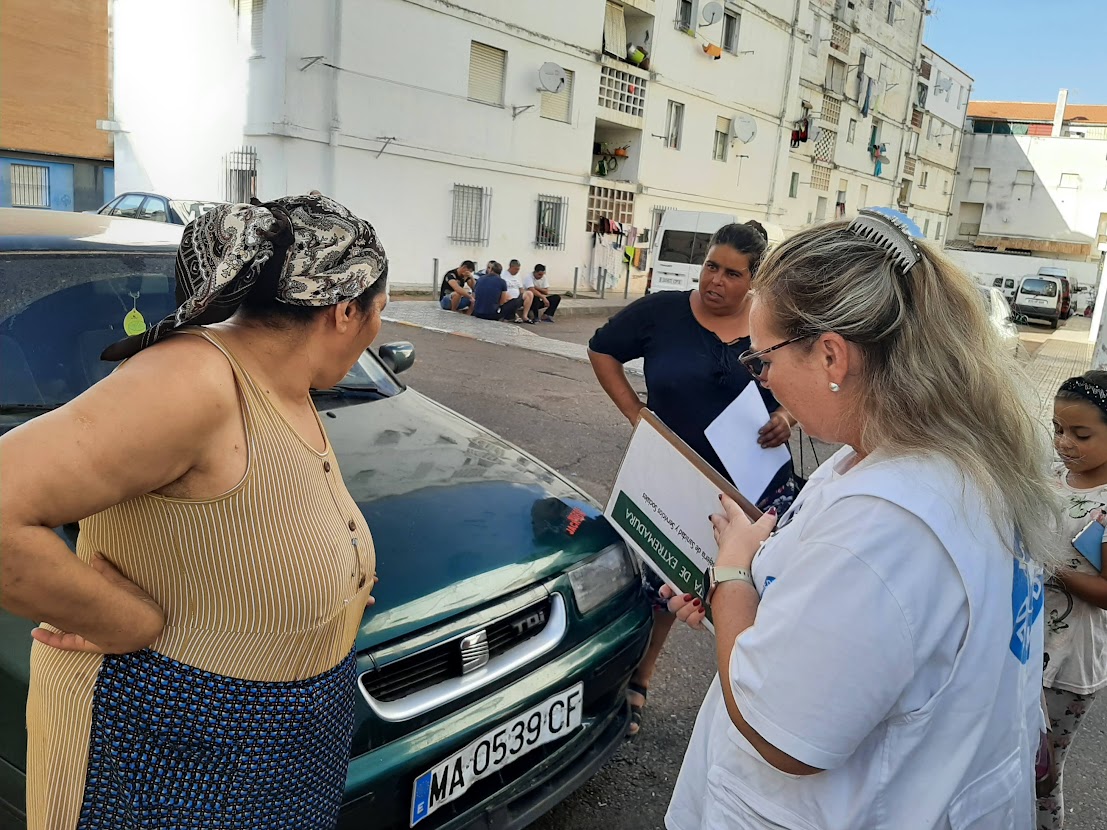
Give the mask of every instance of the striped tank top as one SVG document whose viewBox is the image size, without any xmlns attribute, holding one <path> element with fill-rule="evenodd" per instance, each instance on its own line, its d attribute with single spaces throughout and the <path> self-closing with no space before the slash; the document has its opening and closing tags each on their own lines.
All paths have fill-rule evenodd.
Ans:
<svg viewBox="0 0 1107 830">
<path fill-rule="evenodd" d="M 326 674 L 349 656 L 373 585 L 375 553 L 368 525 L 344 485 L 329 439 L 320 453 L 297 433 L 215 334 L 200 328 L 181 332 L 204 338 L 223 353 L 233 370 L 240 396 L 248 447 L 247 469 L 238 484 L 215 499 L 189 500 L 147 494 L 108 509 L 81 522 L 76 554 L 87 563 L 97 551 L 153 597 L 166 614 L 165 631 L 147 650 L 162 660 L 220 678 L 290 684 Z M 95 692 L 106 659 L 99 655 L 58 651 L 35 642 L 32 648 L 28 708 L 28 823 L 30 830 L 72 830 L 80 824 L 87 783 Z"/>
</svg>

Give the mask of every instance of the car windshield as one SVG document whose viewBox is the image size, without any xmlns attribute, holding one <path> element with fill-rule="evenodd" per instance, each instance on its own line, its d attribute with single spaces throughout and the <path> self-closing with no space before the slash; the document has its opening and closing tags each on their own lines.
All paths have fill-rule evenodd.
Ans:
<svg viewBox="0 0 1107 830">
<path fill-rule="evenodd" d="M 1023 281 L 1021 288 L 1022 293 L 1030 295 L 1048 297 L 1057 297 L 1057 284 L 1050 280 L 1035 279 L 1031 278 Z"/>
<path fill-rule="evenodd" d="M 0 256 L 0 408 L 50 408 L 64 404 L 107 375 L 117 365 L 99 360 L 102 350 L 110 344 L 159 321 L 175 309 L 174 253 L 124 253 L 6 253 Z M 339 385 L 346 390 L 374 390 L 385 397 L 402 389 L 372 356 L 365 353 Z"/>
<path fill-rule="evenodd" d="M 219 202 L 209 201 L 181 200 L 172 200 L 170 204 L 182 218 L 185 223 L 191 222 L 199 216 L 211 210 L 219 205 Z"/>
</svg>

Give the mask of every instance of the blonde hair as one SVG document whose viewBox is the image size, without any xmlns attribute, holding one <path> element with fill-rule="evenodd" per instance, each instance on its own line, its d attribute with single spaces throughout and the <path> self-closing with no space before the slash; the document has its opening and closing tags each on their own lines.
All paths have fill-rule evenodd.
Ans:
<svg viewBox="0 0 1107 830">
<path fill-rule="evenodd" d="M 852 416 L 862 427 L 861 445 L 896 455 L 941 454 L 981 488 L 998 527 L 1012 521 L 1032 558 L 1050 569 L 1060 562 L 1056 547 L 1060 516 L 1059 499 L 1048 478 L 1048 436 L 1028 411 L 1017 385 L 1025 378 L 1014 357 L 1000 345 L 972 279 L 936 249 L 920 242 L 922 260 L 905 276 L 879 244 L 847 231 L 848 222 L 832 222 L 801 231 L 777 247 L 763 262 L 756 282 L 758 298 L 771 313 L 780 332 L 790 337 L 835 332 L 861 350 L 860 390 Z"/>
</svg>

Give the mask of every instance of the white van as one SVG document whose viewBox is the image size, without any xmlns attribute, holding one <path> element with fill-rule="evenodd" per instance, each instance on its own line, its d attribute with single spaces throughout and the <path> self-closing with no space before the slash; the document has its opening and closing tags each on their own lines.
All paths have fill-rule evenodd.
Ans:
<svg viewBox="0 0 1107 830">
<path fill-rule="evenodd" d="M 1057 329 L 1062 312 L 1063 287 L 1059 276 L 1038 275 L 1025 277 L 1020 284 L 1015 298 L 1014 309 L 1015 313 L 1030 318 L 1047 320 L 1053 329 Z"/>
<path fill-rule="evenodd" d="M 746 220 L 732 214 L 671 210 L 663 214 L 652 248 L 652 263 L 647 281 L 647 293 L 662 291 L 687 291 L 698 287 L 701 268 L 705 259 L 711 238 L 717 230 L 725 225 Z M 762 223 L 768 235 L 768 247 L 772 248 L 784 239 L 783 230 L 774 224 Z"/>
<path fill-rule="evenodd" d="M 997 277 L 992 281 L 992 286 L 1000 290 L 1009 305 L 1014 302 L 1017 288 L 1017 281 L 1015 277 Z"/>
</svg>

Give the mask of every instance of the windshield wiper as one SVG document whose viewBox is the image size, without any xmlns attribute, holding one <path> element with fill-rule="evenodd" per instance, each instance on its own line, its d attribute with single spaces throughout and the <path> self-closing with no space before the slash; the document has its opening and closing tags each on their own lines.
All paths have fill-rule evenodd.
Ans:
<svg viewBox="0 0 1107 830">
<path fill-rule="evenodd" d="M 7 404 L 0 404 L 0 414 L 12 413 L 35 412 L 47 412 L 59 408 L 62 404 L 43 404 L 21 403 L 11 403 Z"/>
<path fill-rule="evenodd" d="M 312 395 L 327 395 L 339 397 L 385 397 L 386 393 L 379 388 L 372 385 L 356 386 L 339 384 L 327 389 L 312 390 Z"/>
</svg>

